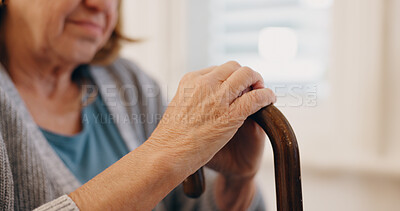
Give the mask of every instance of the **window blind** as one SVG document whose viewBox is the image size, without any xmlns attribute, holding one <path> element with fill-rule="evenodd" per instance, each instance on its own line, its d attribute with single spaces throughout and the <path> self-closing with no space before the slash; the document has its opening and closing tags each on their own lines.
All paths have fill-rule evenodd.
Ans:
<svg viewBox="0 0 400 211">
<path fill-rule="evenodd" d="M 303 83 L 322 80 L 326 71 L 330 39 L 330 1 L 326 0 L 211 0 L 209 6 L 211 17 L 208 22 L 209 26 L 208 45 L 208 58 L 209 64 L 219 64 L 229 60 L 237 60 L 243 64 L 250 66 L 263 74 L 267 81 L 274 82 L 288 82 Z M 262 55 L 270 55 L 275 58 L 264 57 Z"/>
</svg>

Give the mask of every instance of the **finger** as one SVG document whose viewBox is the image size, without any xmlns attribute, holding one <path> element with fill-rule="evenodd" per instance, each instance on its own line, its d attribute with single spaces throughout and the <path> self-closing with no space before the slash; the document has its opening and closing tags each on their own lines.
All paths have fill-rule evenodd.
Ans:
<svg viewBox="0 0 400 211">
<path fill-rule="evenodd" d="M 244 121 L 247 117 L 255 113 L 262 108 L 275 102 L 276 102 L 276 97 L 272 90 L 267 88 L 263 88 L 265 89 L 261 89 L 253 90 L 244 94 L 233 102 L 230 109 L 232 115 L 241 117 Z"/>
<path fill-rule="evenodd" d="M 251 91 L 252 89 L 253 88 L 249 87 L 244 90 L 245 91 L 240 92 L 239 96 L 237 97 L 239 97 L 246 93 Z"/>
<path fill-rule="evenodd" d="M 252 87 L 256 89 L 264 88 L 264 82 L 262 76 L 257 72 L 248 67 L 241 67 L 241 68 L 233 73 L 232 74 L 223 84 L 228 90 L 229 94 L 229 101 L 232 102 L 238 97 L 247 89 L 250 87 Z"/>
<path fill-rule="evenodd" d="M 193 73 L 195 73 L 199 75 L 205 75 L 212 71 L 219 66 L 212 66 L 201 70 L 199 70 Z"/>
<path fill-rule="evenodd" d="M 207 74 L 206 75 L 214 78 L 222 82 L 224 81 L 232 75 L 232 73 L 239 69 L 241 66 L 238 62 L 234 61 L 230 61 L 226 63 L 217 67 L 212 71 Z"/>
<path fill-rule="evenodd" d="M 240 93 L 238 97 L 239 97 L 246 93 L 251 91 L 252 90 L 257 89 L 261 89 L 265 88 L 263 83 L 259 82 L 256 82 L 258 83 L 252 85 L 252 86 L 247 88 L 241 92 Z"/>
</svg>

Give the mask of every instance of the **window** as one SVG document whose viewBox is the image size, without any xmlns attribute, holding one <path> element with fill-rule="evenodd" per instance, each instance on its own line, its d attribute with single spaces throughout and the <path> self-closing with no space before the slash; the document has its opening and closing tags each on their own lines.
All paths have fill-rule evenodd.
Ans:
<svg viewBox="0 0 400 211">
<path fill-rule="evenodd" d="M 190 53 L 194 58 L 189 60 L 189 67 L 194 66 L 190 62 L 196 63 L 197 67 L 223 63 L 228 60 L 236 60 L 261 72 L 266 81 L 270 84 L 277 83 L 314 83 L 322 80 L 327 68 L 327 60 L 329 52 L 330 10 L 331 0 L 213 0 L 204 2 L 202 7 L 199 7 L 199 3 L 193 3 L 189 12 L 190 18 L 189 23 L 197 23 L 189 27 L 193 36 L 189 36 L 189 44 L 196 48 L 189 48 Z M 199 8 L 207 8 L 209 12 L 199 11 Z M 190 44 L 194 42 L 198 44 Z"/>
</svg>

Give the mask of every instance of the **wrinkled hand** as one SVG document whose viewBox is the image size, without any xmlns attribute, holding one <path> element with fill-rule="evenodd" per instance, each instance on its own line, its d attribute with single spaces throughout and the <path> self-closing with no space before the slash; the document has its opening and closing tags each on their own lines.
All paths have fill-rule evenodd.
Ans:
<svg viewBox="0 0 400 211">
<path fill-rule="evenodd" d="M 260 166 L 264 149 L 265 139 L 266 135 L 262 128 L 257 123 L 251 119 L 247 119 L 234 136 L 212 159 L 207 165 L 209 167 L 217 171 L 226 178 L 245 179 L 252 179 L 256 174 Z"/>
<path fill-rule="evenodd" d="M 260 166 L 263 154 L 266 135 L 263 129 L 252 119 L 248 118 L 239 129 L 234 136 L 212 159 L 207 165 L 209 167 L 219 172 L 223 176 L 227 178 L 244 179 L 253 178 L 256 174 Z M 276 96 L 274 96 L 272 103 L 276 103 Z M 244 93 L 251 91 L 251 88 L 244 91 Z"/>
<path fill-rule="evenodd" d="M 191 174 L 205 164 L 232 139 L 231 143 L 226 146 L 215 158 L 215 160 L 228 159 L 223 164 L 230 167 L 223 168 L 222 162 L 218 161 L 215 167 L 224 171 L 233 173 L 243 171 L 244 167 L 249 168 L 248 173 L 252 172 L 255 168 L 253 163 L 260 158 L 260 147 L 263 143 L 259 130 L 253 123 L 248 121 L 243 125 L 247 117 L 273 102 L 276 98 L 271 90 L 264 88 L 263 80 L 260 74 L 249 68 L 240 66 L 237 62 L 229 62 L 220 66 L 213 67 L 186 74 L 180 82 L 177 93 L 171 102 L 158 126 L 149 139 L 164 149 L 172 149 L 174 161 L 180 164 L 186 164 L 186 166 L 178 166 L 183 169 L 190 168 Z M 242 129 L 233 137 L 242 125 Z M 255 137 L 249 139 L 250 135 Z M 251 163 L 250 165 L 244 163 Z"/>
</svg>

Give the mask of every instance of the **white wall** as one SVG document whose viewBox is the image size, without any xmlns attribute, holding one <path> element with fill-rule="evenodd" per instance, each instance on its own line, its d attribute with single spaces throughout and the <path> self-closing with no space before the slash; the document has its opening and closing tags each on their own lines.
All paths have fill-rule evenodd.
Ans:
<svg viewBox="0 0 400 211">
<path fill-rule="evenodd" d="M 165 95 L 168 99 L 172 98 L 175 92 L 177 83 L 186 70 L 186 56 L 185 51 L 186 47 L 186 34 L 183 32 L 186 22 L 184 17 L 186 10 L 185 0 L 166 1 L 162 0 L 127 0 L 123 2 L 124 30 L 126 35 L 132 38 L 142 39 L 142 42 L 126 45 L 121 52 L 123 56 L 132 60 L 139 64 L 143 69 L 159 82 Z"/>
<path fill-rule="evenodd" d="M 400 147 L 400 132 L 399 128 L 400 122 L 400 82 L 399 84 L 400 76 L 400 22 L 399 24 L 400 16 L 400 1 L 396 0 L 389 0 L 387 17 L 388 23 L 385 28 L 388 30 L 387 39 L 385 43 L 387 50 L 385 56 L 386 67 L 385 68 L 384 79 L 385 87 L 382 92 L 385 101 L 380 102 L 383 107 L 383 121 L 385 121 L 383 134 L 384 139 L 387 140 L 385 147 L 385 151 L 389 155 L 390 159 L 400 161 L 400 155 L 399 151 Z"/>
</svg>

